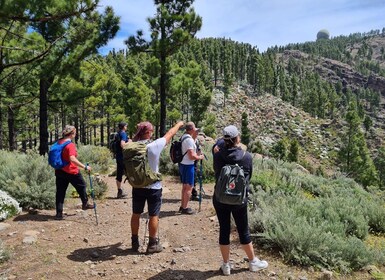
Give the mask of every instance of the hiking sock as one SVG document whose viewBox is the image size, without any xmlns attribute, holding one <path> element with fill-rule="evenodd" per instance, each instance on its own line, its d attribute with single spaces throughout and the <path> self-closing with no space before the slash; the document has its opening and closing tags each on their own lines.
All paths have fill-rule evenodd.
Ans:
<svg viewBox="0 0 385 280">
<path fill-rule="evenodd" d="M 158 240 L 157 238 L 153 237 L 149 237 L 149 244 L 147 245 L 151 246 L 155 244 L 157 244 Z"/>
</svg>

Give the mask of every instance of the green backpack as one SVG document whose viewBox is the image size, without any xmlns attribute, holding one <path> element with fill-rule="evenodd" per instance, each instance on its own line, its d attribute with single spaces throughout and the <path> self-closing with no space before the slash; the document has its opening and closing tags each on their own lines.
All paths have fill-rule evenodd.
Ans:
<svg viewBox="0 0 385 280">
<path fill-rule="evenodd" d="M 161 180 L 161 174 L 153 171 L 149 165 L 147 155 L 147 148 L 145 143 L 139 142 L 127 142 L 123 147 L 123 160 L 125 168 L 125 174 L 129 182 L 133 188 L 142 188 L 150 185 L 156 182 Z"/>
</svg>

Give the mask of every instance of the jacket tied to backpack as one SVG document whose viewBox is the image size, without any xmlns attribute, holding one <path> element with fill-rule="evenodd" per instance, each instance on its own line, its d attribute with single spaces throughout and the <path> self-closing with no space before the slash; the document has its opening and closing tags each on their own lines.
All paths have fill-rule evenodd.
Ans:
<svg viewBox="0 0 385 280">
<path fill-rule="evenodd" d="M 149 165 L 148 161 L 147 152 L 147 148 L 146 143 L 140 142 L 127 142 L 123 147 L 123 161 L 125 168 L 125 174 L 129 182 L 133 188 L 142 188 L 150 185 L 156 182 L 161 180 L 161 174 L 153 171 Z"/>
</svg>

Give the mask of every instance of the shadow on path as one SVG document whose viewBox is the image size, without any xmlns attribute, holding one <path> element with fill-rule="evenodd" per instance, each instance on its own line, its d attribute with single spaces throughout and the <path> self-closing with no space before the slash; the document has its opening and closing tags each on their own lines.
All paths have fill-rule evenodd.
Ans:
<svg viewBox="0 0 385 280">
<path fill-rule="evenodd" d="M 169 269 L 158 273 L 158 274 L 151 277 L 147 278 L 147 280 L 163 280 L 174 279 L 193 280 L 200 279 L 198 280 L 210 279 L 210 278 L 223 275 L 220 269 L 216 270 L 201 271 L 199 270 L 177 270 Z M 231 273 L 233 275 L 246 271 L 248 269 L 235 269 L 237 270 L 232 270 Z"/>
<path fill-rule="evenodd" d="M 80 262 L 84 262 L 89 260 L 94 261 L 105 261 L 114 259 L 117 256 L 137 255 L 140 253 L 135 252 L 131 249 L 123 249 L 119 247 L 123 244 L 120 242 L 115 244 L 90 248 L 86 248 L 78 249 L 72 252 L 67 258 L 73 261 Z"/>
</svg>

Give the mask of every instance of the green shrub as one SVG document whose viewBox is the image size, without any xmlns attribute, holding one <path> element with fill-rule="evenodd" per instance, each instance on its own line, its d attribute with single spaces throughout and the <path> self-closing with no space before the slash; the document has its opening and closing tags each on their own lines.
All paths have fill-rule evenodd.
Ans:
<svg viewBox="0 0 385 280">
<path fill-rule="evenodd" d="M 108 148 L 106 147 L 94 146 L 90 145 L 87 145 L 83 146 L 79 146 L 78 149 L 78 157 L 81 162 L 85 164 L 87 163 L 92 164 L 92 172 L 95 173 L 107 173 L 110 166 L 114 164 L 114 162 L 111 156 L 111 154 Z"/>
<path fill-rule="evenodd" d="M 0 151 L 0 188 L 16 199 L 25 210 L 30 207 L 38 209 L 51 209 L 55 207 L 55 198 L 56 188 L 54 170 L 48 165 L 47 158 L 38 154 L 33 152 L 25 154 L 14 152 Z M 105 148 L 89 146 L 84 146 L 79 149 L 79 155 L 83 155 L 82 162 L 89 162 L 93 168 L 93 172 L 99 171 L 100 172 L 107 170 L 111 160 L 108 150 Z M 106 184 L 99 179 L 93 179 L 93 185 L 96 197 L 102 196 L 107 189 Z M 89 179 L 87 174 L 82 171 L 85 180 L 88 186 L 89 192 Z M 72 192 L 71 188 L 69 188 L 68 192 Z"/>
<path fill-rule="evenodd" d="M 368 192 L 355 182 L 344 177 L 339 177 L 335 179 L 328 179 L 301 172 L 296 164 L 279 161 L 266 160 L 254 160 L 254 173 L 251 181 L 254 190 L 251 200 L 255 207 L 250 210 L 250 225 L 252 233 L 259 237 L 257 241 L 265 246 L 278 249 L 287 261 L 300 264 L 336 270 L 344 272 L 359 269 L 368 264 L 376 263 L 384 264 L 385 248 L 372 248 L 366 245 L 366 239 L 369 238 L 369 233 L 382 234 L 385 228 L 385 210 L 383 200 L 384 194 L 378 191 L 374 192 Z"/>
<path fill-rule="evenodd" d="M 1 264 L 7 261 L 10 257 L 9 251 L 6 248 L 3 244 L 2 240 L 0 238 L 0 264 Z"/>
</svg>

